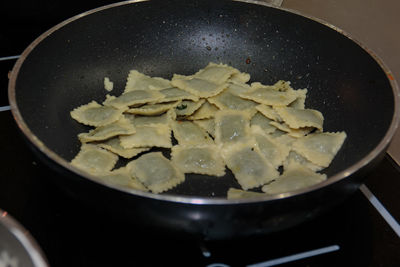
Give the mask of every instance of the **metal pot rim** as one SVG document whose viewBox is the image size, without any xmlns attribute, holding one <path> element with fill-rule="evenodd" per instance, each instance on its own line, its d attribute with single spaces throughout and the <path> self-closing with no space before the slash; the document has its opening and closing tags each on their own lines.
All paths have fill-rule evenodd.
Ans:
<svg viewBox="0 0 400 267">
<path fill-rule="evenodd" d="M 27 230 L 14 218 L 6 211 L 0 209 L 0 224 L 4 225 L 5 227 L 23 247 L 35 267 L 47 267 L 49 266 L 45 257 L 40 247 L 35 240 Z"/>
</svg>

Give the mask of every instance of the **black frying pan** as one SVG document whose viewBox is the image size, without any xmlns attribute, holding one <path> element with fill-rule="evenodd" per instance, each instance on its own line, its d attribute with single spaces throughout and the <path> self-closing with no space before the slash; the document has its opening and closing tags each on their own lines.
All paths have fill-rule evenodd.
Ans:
<svg viewBox="0 0 400 267">
<path fill-rule="evenodd" d="M 157 1 L 120 3 L 90 11 L 59 24 L 42 35 L 26 49 L 14 67 L 9 85 L 9 97 L 13 114 L 20 129 L 37 155 L 65 175 L 53 178 L 56 182 L 78 197 L 95 202 L 99 206 L 122 212 L 122 217 L 166 229 L 171 229 L 208 239 L 218 239 L 276 231 L 296 224 L 313 217 L 344 199 L 358 188 L 365 174 L 383 155 L 397 126 L 399 110 L 398 103 L 398 88 L 389 71 L 372 53 L 332 26 L 288 11 L 269 7 L 259 2 L 214 1 Z M 114 94 L 119 95 L 124 87 L 129 69 L 136 69 L 148 75 L 170 78 L 173 73 L 190 74 L 207 65 L 209 61 L 226 63 L 251 74 L 252 80 L 270 84 L 282 79 L 291 81 L 294 88 L 308 88 L 307 107 L 319 110 L 325 115 L 324 131 L 346 131 L 348 137 L 336 158 L 325 172 L 330 179 L 318 185 L 290 193 L 245 200 L 225 200 L 227 188 L 238 186 L 230 172 L 222 178 L 188 175 L 185 183 L 164 194 L 158 195 L 106 186 L 68 164 L 81 147 L 76 134 L 89 130 L 70 118 L 69 112 L 76 107 L 94 100 L 102 103 L 106 92 L 103 87 L 103 77 L 108 76 L 115 84 Z"/>
</svg>

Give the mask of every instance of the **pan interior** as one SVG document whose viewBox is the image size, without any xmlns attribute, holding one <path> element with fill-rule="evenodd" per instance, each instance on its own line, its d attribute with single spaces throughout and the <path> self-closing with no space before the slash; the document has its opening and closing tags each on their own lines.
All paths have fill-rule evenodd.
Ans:
<svg viewBox="0 0 400 267">
<path fill-rule="evenodd" d="M 109 77 L 115 88 L 112 94 L 119 95 L 123 90 L 129 70 L 135 69 L 148 75 L 171 78 L 174 73 L 191 74 L 212 62 L 222 62 L 233 66 L 244 72 L 250 73 L 253 81 L 271 84 L 281 79 L 290 81 L 295 89 L 308 88 L 306 106 L 321 111 L 325 116 L 324 131 L 345 131 L 348 136 L 341 150 L 325 173 L 331 176 L 351 166 L 362 159 L 377 146 L 389 129 L 394 111 L 393 92 L 384 72 L 372 57 L 351 40 L 332 29 L 307 18 L 274 8 L 233 1 L 180 1 L 172 4 L 168 1 L 153 1 L 122 5 L 99 11 L 72 21 L 52 33 L 34 47 L 22 64 L 17 77 L 15 91 L 17 105 L 23 119 L 31 131 L 50 149 L 69 162 L 79 150 L 80 144 L 76 135 L 89 129 L 71 119 L 69 113 L 74 108 L 94 100 L 102 102 L 107 92 L 103 84 L 104 77 Z M 224 178 L 187 175 L 187 181 L 172 191 L 178 194 L 204 196 L 225 196 L 228 186 L 238 186 L 229 171 Z"/>
</svg>

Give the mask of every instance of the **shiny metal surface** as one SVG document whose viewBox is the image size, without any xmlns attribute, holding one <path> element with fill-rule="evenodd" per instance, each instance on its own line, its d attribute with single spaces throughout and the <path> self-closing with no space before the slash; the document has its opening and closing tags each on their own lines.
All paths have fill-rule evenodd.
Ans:
<svg viewBox="0 0 400 267">
<path fill-rule="evenodd" d="M 41 249 L 34 239 L 27 230 L 5 211 L 0 209 L 0 266 L 14 267 L 48 267 L 47 261 L 41 250 Z"/>
</svg>

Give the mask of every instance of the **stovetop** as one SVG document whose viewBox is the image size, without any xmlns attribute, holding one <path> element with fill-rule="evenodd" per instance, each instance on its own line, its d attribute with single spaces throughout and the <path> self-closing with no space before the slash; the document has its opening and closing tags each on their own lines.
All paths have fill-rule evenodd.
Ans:
<svg viewBox="0 0 400 267">
<path fill-rule="evenodd" d="M 203 241 L 186 239 L 141 229 L 104 213 L 68 196 L 52 182 L 58 175 L 37 159 L 32 153 L 18 132 L 8 105 L 7 92 L 8 74 L 20 53 L 36 36 L 62 20 L 80 12 L 106 3 L 92 3 L 88 1 L 84 6 L 66 9 L 58 15 L 43 12 L 49 16 L 40 20 L 38 15 L 28 15 L 28 9 L 25 5 L 19 10 L 11 4 L 11 11 L 19 13 L 13 19 L 11 15 L 1 16 L 8 21 L 1 25 L 6 28 L 0 32 L 0 167 L 0 208 L 7 211 L 29 230 L 43 250 L 51 266 L 164 266 L 168 265 L 181 266 L 251 266 L 255 267 L 274 266 L 400 266 L 400 227 L 397 222 L 400 218 L 400 208 L 398 204 L 400 185 L 400 169 L 388 154 L 383 160 L 366 178 L 365 183 L 359 191 L 339 206 L 311 221 L 281 232 L 241 239 L 218 241 Z"/>
</svg>

